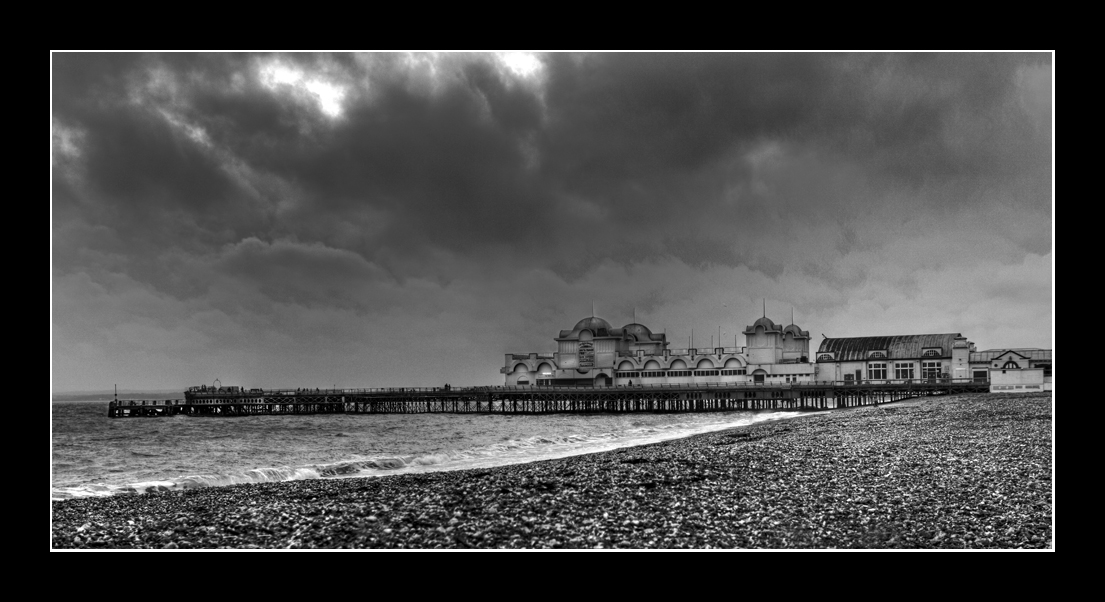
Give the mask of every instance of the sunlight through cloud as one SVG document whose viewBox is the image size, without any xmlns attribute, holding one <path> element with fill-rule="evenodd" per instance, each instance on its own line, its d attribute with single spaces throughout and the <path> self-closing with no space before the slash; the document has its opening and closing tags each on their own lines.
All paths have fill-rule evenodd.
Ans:
<svg viewBox="0 0 1105 602">
<path fill-rule="evenodd" d="M 262 83 L 271 90 L 275 90 L 281 86 L 289 86 L 294 90 L 311 95 L 317 104 L 321 112 L 332 118 L 340 117 L 342 110 L 342 101 L 345 96 L 345 88 L 317 77 L 309 77 L 300 69 L 280 63 L 272 63 L 262 67 L 260 71 Z"/>
</svg>

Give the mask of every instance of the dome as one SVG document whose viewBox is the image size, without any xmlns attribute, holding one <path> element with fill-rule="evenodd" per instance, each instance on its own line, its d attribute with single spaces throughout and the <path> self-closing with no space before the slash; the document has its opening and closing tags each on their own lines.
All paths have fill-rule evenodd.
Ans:
<svg viewBox="0 0 1105 602">
<path fill-rule="evenodd" d="M 803 332 L 796 324 L 792 324 L 785 327 L 783 331 L 785 333 L 792 333 L 795 337 L 799 337 L 804 336 Z"/>
<path fill-rule="evenodd" d="M 623 327 L 622 329 L 626 334 L 633 335 L 637 341 L 649 341 L 652 334 L 649 328 L 641 324 L 636 323 L 632 323 Z"/>
<path fill-rule="evenodd" d="M 573 332 L 578 332 L 585 329 L 591 330 L 593 333 L 598 334 L 601 329 L 605 335 L 613 327 L 604 319 L 596 317 L 587 317 L 578 322 L 573 329 Z"/>
<path fill-rule="evenodd" d="M 765 330 L 773 330 L 778 329 L 771 319 L 765 317 L 759 319 L 753 324 L 752 329 L 754 329 L 758 326 L 764 326 Z"/>
</svg>

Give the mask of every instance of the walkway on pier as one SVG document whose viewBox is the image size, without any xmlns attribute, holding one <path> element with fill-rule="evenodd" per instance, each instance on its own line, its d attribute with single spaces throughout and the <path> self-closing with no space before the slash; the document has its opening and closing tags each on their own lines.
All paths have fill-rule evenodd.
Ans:
<svg viewBox="0 0 1105 602">
<path fill-rule="evenodd" d="M 201 416 L 415 413 L 473 413 L 506 414 L 673 412 L 701 412 L 756 409 L 815 410 L 874 405 L 920 396 L 989 391 L 989 385 L 968 380 L 934 379 L 925 381 L 889 381 L 854 383 L 849 381 L 813 382 L 768 385 L 737 383 L 732 384 L 592 387 L 550 387 L 546 386 L 480 387 L 457 389 L 431 388 L 276 390 L 251 389 L 186 391 L 184 400 L 137 400 L 109 403 L 109 417 L 137 417 L 178 415 Z"/>
</svg>

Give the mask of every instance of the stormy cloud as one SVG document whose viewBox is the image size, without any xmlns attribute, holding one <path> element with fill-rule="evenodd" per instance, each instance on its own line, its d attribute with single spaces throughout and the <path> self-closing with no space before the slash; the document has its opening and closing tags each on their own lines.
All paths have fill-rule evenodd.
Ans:
<svg viewBox="0 0 1105 602">
<path fill-rule="evenodd" d="M 592 311 L 620 326 L 632 315 L 680 344 L 692 330 L 730 337 L 758 317 L 765 297 L 770 318 L 797 322 L 816 337 L 961 332 L 981 347 L 1052 347 L 1052 87 L 1050 54 L 170 54 L 68 54 L 52 59 L 52 326 L 54 385 L 57 390 L 109 388 L 114 381 L 149 388 L 178 388 L 215 379 L 252 386 L 402 386 L 498 383 L 502 353 L 552 350 L 552 337 Z"/>
</svg>

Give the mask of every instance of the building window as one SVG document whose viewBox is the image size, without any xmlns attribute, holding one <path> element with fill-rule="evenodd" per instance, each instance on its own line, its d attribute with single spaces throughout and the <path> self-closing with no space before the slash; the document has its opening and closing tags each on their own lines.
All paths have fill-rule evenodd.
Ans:
<svg viewBox="0 0 1105 602">
<path fill-rule="evenodd" d="M 822 354 L 817 357 L 818 361 L 831 361 L 834 357 L 830 354 Z"/>
<path fill-rule="evenodd" d="M 924 351 L 922 355 L 924 357 L 939 357 L 941 351 L 934 349 L 930 349 Z"/>
<path fill-rule="evenodd" d="M 869 357 L 874 358 L 885 358 L 887 354 L 883 351 L 874 351 L 872 352 L 871 352 Z"/>
<path fill-rule="evenodd" d="M 1035 366 L 1038 368 L 1043 368 L 1043 373 L 1044 377 L 1052 377 L 1052 368 L 1051 363 L 1042 363 Z"/>
<path fill-rule="evenodd" d="M 941 362 L 937 361 L 926 361 L 922 363 L 922 378 L 939 378 L 941 373 Z"/>
<path fill-rule="evenodd" d="M 673 376 L 677 374 L 673 373 L 666 373 L 662 371 L 638 371 L 636 372 L 617 372 L 616 376 L 620 378 L 662 378 L 666 376 Z"/>
<path fill-rule="evenodd" d="M 887 377 L 887 365 L 884 361 L 879 363 L 871 363 L 868 367 L 868 380 L 885 380 Z"/>
<path fill-rule="evenodd" d="M 907 362 L 895 362 L 895 379 L 910 379 L 914 378 L 914 367 L 913 363 Z"/>
</svg>

